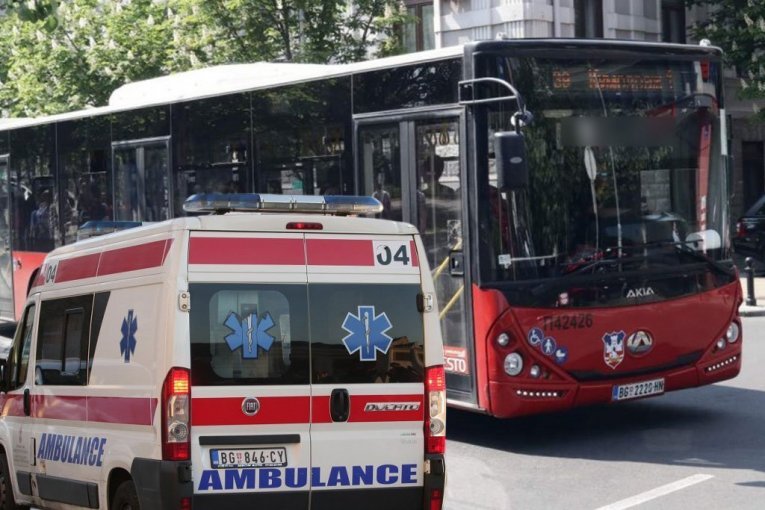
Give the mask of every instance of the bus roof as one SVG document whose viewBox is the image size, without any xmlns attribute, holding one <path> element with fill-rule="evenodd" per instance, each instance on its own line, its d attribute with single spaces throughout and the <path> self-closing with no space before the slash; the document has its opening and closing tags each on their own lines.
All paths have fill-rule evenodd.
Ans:
<svg viewBox="0 0 765 510">
<path fill-rule="evenodd" d="M 0 119 L 0 131 L 107 114 L 144 107 L 155 106 L 260 89 L 281 85 L 305 82 L 322 78 L 339 77 L 372 70 L 392 68 L 413 63 L 433 61 L 462 55 L 465 47 L 462 45 L 348 64 L 308 64 L 260 62 L 248 64 L 223 65 L 183 72 L 126 84 L 118 88 L 111 94 L 108 106 L 89 108 L 45 117 Z"/>
<path fill-rule="evenodd" d="M 45 117 L 0 119 L 0 132 L 20 128 L 113 113 L 145 107 L 156 106 L 261 89 L 282 85 L 305 82 L 322 78 L 338 77 L 375 70 L 393 68 L 409 64 L 439 60 L 463 55 L 466 47 L 490 51 L 503 48 L 545 48 L 551 46 L 596 50 L 605 48 L 631 50 L 638 48 L 662 52 L 668 49 L 683 53 L 719 55 L 720 48 L 655 42 L 602 39 L 593 40 L 581 39 L 570 39 L 528 38 L 524 39 L 504 39 L 476 41 L 465 44 L 348 64 L 309 64 L 256 62 L 258 63 L 224 65 L 188 71 L 126 84 L 118 88 L 111 94 L 108 106 L 94 107 Z"/>
</svg>

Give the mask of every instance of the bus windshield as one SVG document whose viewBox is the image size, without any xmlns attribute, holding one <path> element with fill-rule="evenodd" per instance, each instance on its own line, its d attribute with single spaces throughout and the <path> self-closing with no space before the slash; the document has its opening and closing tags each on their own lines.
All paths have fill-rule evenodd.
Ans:
<svg viewBox="0 0 765 510">
<path fill-rule="evenodd" d="M 514 84 L 534 118 L 523 128 L 529 170 L 528 187 L 501 192 L 496 189 L 493 138 L 495 132 L 513 130 L 514 103 L 502 102 L 491 105 L 488 111 L 488 179 L 483 187 L 486 205 L 481 209 L 481 224 L 489 253 L 481 257 L 482 281 L 545 285 L 547 280 L 594 274 L 617 276 L 629 271 L 672 271 L 677 266 L 693 264 L 726 271 L 719 261 L 729 258 L 727 187 L 721 144 L 724 140 L 720 100 L 720 66 L 715 62 L 692 60 L 618 60 L 601 58 L 571 59 L 496 56 L 492 58 L 489 73 Z"/>
</svg>

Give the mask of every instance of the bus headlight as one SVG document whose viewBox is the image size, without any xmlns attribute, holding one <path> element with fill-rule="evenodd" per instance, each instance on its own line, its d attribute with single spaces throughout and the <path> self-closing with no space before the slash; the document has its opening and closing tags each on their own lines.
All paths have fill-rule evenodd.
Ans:
<svg viewBox="0 0 765 510">
<path fill-rule="evenodd" d="M 523 366 L 523 360 L 520 354 L 514 352 L 509 354 L 505 357 L 504 364 L 504 369 L 507 374 L 511 376 L 516 376 L 522 372 Z"/>
<path fill-rule="evenodd" d="M 726 344 L 725 339 L 721 338 L 717 340 L 716 345 L 717 350 L 722 350 L 725 346 Z"/>
<path fill-rule="evenodd" d="M 541 374 L 541 368 L 537 365 L 532 365 L 529 372 L 530 376 L 534 378 L 538 378 Z"/>
<path fill-rule="evenodd" d="M 737 322 L 731 322 L 726 332 L 725 337 L 728 343 L 734 343 L 738 340 L 740 333 L 740 328 Z"/>
<path fill-rule="evenodd" d="M 510 342 L 510 338 L 508 334 L 503 332 L 503 333 L 499 334 L 496 339 L 497 344 L 502 347 L 506 347 Z"/>
</svg>

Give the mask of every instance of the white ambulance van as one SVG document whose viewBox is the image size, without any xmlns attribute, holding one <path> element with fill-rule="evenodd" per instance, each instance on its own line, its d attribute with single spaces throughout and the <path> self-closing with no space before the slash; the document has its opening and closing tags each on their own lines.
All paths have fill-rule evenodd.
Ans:
<svg viewBox="0 0 765 510">
<path fill-rule="evenodd" d="M 0 437 L 0 509 L 31 505 L 39 508 L 152 509 L 391 509 L 440 509 L 444 490 L 445 404 L 442 346 L 432 280 L 419 236 L 412 225 L 352 215 L 380 212 L 380 203 L 369 197 L 287 197 L 272 195 L 197 195 L 186 201 L 186 210 L 198 214 L 87 240 L 51 251 L 33 285 L 7 361 L 2 365 Z"/>
</svg>

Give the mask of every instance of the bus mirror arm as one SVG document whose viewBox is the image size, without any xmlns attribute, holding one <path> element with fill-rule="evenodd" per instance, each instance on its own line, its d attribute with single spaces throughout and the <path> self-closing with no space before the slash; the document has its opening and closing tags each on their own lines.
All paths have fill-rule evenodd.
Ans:
<svg viewBox="0 0 765 510">
<path fill-rule="evenodd" d="M 528 167 L 526 159 L 526 151 L 524 135 L 520 131 L 496 132 L 494 138 L 495 147 L 497 182 L 498 189 L 503 192 L 527 188 L 529 177 Z"/>
<path fill-rule="evenodd" d="M 7 385 L 6 382 L 7 363 L 7 359 L 0 359 L 0 393 L 6 392 Z"/>
</svg>

